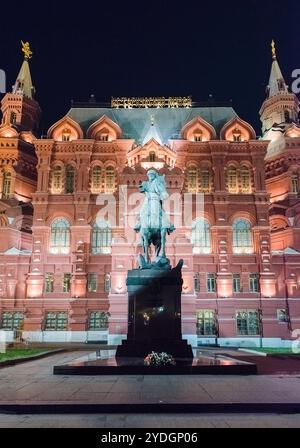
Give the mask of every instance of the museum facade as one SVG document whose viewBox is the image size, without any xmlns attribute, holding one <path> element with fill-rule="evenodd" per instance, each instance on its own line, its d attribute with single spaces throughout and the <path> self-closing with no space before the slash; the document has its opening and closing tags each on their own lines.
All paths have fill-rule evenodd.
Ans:
<svg viewBox="0 0 300 448">
<path fill-rule="evenodd" d="M 273 48 L 273 60 L 266 98 L 261 108 L 262 136 L 258 138 L 252 126 L 237 115 L 231 105 L 193 104 L 191 98 L 113 98 L 110 105 L 97 104 L 92 96 L 88 103 L 73 103 L 68 113 L 50 128 L 47 135 L 38 137 L 40 109 L 36 99 L 27 56 L 24 61 L 12 91 L 2 98 L 2 120 L 0 128 L 0 327 L 11 341 L 20 330 L 23 338 L 31 341 L 60 342 L 104 341 L 115 345 L 126 337 L 128 300 L 126 288 L 127 271 L 137 267 L 137 257 L 141 250 L 140 239 L 134 229 L 140 201 L 138 190 L 150 168 L 164 175 L 170 196 L 167 210 L 176 230 L 167 238 L 167 255 L 174 267 L 183 258 L 182 332 L 193 345 L 210 344 L 250 346 L 289 346 L 300 327 L 300 152 L 299 101 L 288 89 Z"/>
</svg>

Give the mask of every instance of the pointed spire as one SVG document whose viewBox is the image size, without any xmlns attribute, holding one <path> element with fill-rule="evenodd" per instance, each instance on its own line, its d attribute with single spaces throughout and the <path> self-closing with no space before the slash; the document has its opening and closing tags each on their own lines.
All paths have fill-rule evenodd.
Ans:
<svg viewBox="0 0 300 448">
<path fill-rule="evenodd" d="M 272 55 L 273 61 L 271 71 L 268 88 L 267 89 L 268 93 L 268 97 L 270 98 L 279 94 L 284 94 L 289 93 L 287 84 L 286 84 L 281 70 L 277 59 L 276 46 L 275 42 L 273 39 L 271 45 L 272 51 Z"/>
<path fill-rule="evenodd" d="M 31 50 L 28 42 L 24 43 L 22 40 L 22 51 L 24 54 L 24 60 L 19 73 L 15 84 L 12 91 L 13 94 L 21 94 L 29 98 L 29 99 L 33 99 L 35 91 L 33 86 L 32 81 L 29 64 L 29 59 L 31 59 L 33 54 Z"/>
</svg>

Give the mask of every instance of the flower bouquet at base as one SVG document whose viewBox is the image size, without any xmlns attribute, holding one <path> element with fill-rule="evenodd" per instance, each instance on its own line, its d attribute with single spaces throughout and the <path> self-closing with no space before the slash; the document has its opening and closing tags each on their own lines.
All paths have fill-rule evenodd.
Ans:
<svg viewBox="0 0 300 448">
<path fill-rule="evenodd" d="M 175 366 L 176 362 L 172 355 L 162 352 L 163 353 L 151 352 L 153 353 L 147 355 L 144 359 L 144 365 L 147 366 L 152 366 L 156 367 L 163 366 Z"/>
</svg>

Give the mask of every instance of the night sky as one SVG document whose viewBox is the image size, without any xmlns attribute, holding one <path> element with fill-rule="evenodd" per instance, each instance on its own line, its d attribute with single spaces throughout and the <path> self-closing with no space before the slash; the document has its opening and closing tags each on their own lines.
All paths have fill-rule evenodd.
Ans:
<svg viewBox="0 0 300 448">
<path fill-rule="evenodd" d="M 1 3 L 0 42 L 0 67 L 6 71 L 9 87 L 13 84 L 22 61 L 20 39 L 30 41 L 34 56 L 30 64 L 38 100 L 43 111 L 41 133 L 46 133 L 49 126 L 63 116 L 69 109 L 71 99 L 78 101 L 87 101 L 91 93 L 100 102 L 110 101 L 111 96 L 179 96 L 192 95 L 194 101 L 206 101 L 211 93 L 216 102 L 232 99 L 234 108 L 241 117 L 247 120 L 259 131 L 258 111 L 264 98 L 272 61 L 270 43 L 273 37 L 277 42 L 278 58 L 288 84 L 293 69 L 300 68 L 300 0 L 238 0 L 176 2 L 172 1 L 94 1 L 86 0 L 79 2 L 55 1 L 29 1 Z"/>
</svg>

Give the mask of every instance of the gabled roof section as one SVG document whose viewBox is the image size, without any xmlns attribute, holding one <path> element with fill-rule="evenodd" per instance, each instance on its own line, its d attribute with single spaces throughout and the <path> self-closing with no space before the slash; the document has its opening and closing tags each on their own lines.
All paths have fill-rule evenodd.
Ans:
<svg viewBox="0 0 300 448">
<path fill-rule="evenodd" d="M 57 122 L 52 125 L 48 131 L 47 138 L 50 139 L 54 138 L 52 139 L 59 141 L 63 140 L 62 139 L 62 134 L 64 130 L 65 129 L 66 129 L 70 130 L 71 134 L 71 140 L 74 140 L 83 139 L 84 135 L 82 130 L 79 124 L 69 116 L 67 115 Z"/>
<path fill-rule="evenodd" d="M 103 115 L 103 116 L 90 126 L 87 131 L 87 138 L 96 139 L 97 139 L 97 134 L 98 134 L 103 130 L 104 130 L 110 134 L 112 140 L 115 140 L 121 138 L 122 132 L 122 130 L 119 125 L 106 115 Z"/>
<path fill-rule="evenodd" d="M 151 131 L 157 134 L 155 140 L 160 136 L 161 144 L 168 144 L 169 140 L 175 140 L 182 139 L 181 131 L 187 123 L 191 122 L 194 118 L 199 117 L 208 123 L 215 129 L 218 134 L 225 124 L 237 115 L 232 107 L 207 107 L 183 108 L 137 109 L 119 109 L 95 107 L 74 107 L 67 114 L 71 119 L 76 121 L 85 132 L 104 115 L 110 119 L 122 129 L 122 134 L 124 139 L 131 139 L 135 140 L 137 144 L 142 145 L 149 135 L 149 129 L 152 121 L 155 123 L 155 131 Z"/>
</svg>

